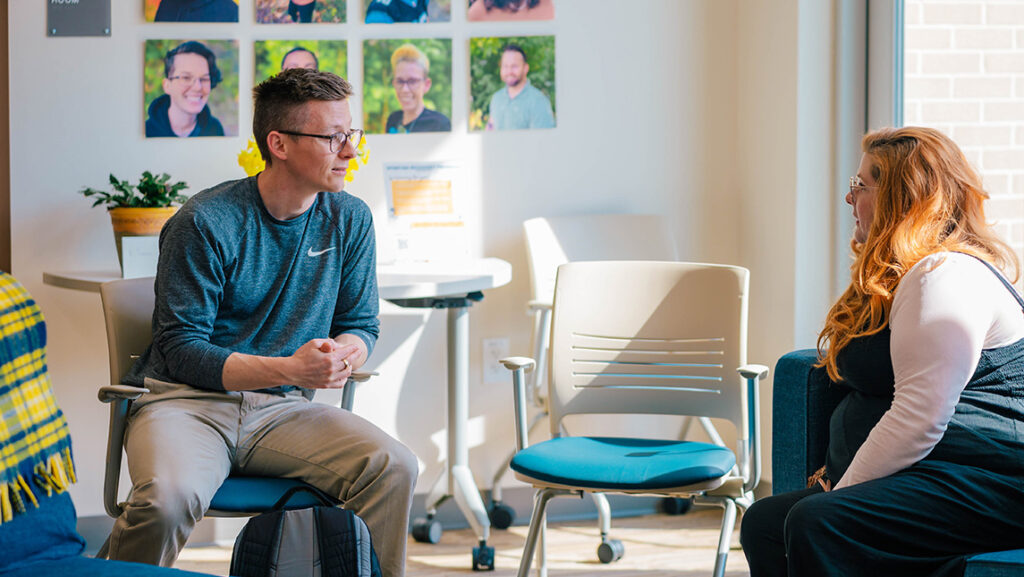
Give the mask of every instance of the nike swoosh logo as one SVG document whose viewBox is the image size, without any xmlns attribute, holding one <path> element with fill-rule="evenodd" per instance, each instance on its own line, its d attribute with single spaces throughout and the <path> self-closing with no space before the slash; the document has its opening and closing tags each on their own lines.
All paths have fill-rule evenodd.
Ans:
<svg viewBox="0 0 1024 577">
<path fill-rule="evenodd" d="M 310 247 L 307 251 L 307 256 L 311 257 L 315 257 L 324 254 L 333 250 L 337 247 L 332 247 L 319 251 L 315 251 Z"/>
</svg>

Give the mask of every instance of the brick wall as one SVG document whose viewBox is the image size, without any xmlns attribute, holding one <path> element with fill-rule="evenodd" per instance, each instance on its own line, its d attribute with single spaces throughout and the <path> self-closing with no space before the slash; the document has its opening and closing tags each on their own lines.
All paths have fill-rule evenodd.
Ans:
<svg viewBox="0 0 1024 577">
<path fill-rule="evenodd" d="M 963 149 L 981 175 L 991 197 L 987 207 L 987 216 L 1003 239 L 1010 243 L 1024 265 L 1024 0 L 906 0 L 904 124 L 932 126 L 950 135 Z"/>
</svg>

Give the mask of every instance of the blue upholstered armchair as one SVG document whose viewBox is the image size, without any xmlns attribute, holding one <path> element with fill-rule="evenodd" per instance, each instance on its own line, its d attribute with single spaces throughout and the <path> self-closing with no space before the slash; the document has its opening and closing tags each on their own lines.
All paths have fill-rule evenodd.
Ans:
<svg viewBox="0 0 1024 577">
<path fill-rule="evenodd" d="M 824 369 L 812 368 L 818 357 L 814 349 L 791 351 L 778 361 L 774 374 L 773 407 L 773 448 L 772 453 L 773 493 L 777 494 L 805 488 L 808 477 L 824 463 L 828 439 L 828 425 L 831 414 L 843 395 L 842 388 L 833 386 Z M 974 556 L 968 560 L 964 577 L 1024 577 L 1024 549 L 987 553 Z"/>
<path fill-rule="evenodd" d="M 5 577 L 90 576 L 184 577 L 197 574 L 139 564 L 100 560 L 81 556 L 86 543 L 76 530 L 76 512 L 66 488 L 76 480 L 65 418 L 53 398 L 46 365 L 46 328 L 41 311 L 27 291 L 8 274 L 0 272 L 0 458 L 0 574 Z"/>
</svg>

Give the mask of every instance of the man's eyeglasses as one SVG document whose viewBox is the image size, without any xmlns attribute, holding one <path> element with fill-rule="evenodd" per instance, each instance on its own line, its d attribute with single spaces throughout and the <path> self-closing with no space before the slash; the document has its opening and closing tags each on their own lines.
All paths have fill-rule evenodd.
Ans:
<svg viewBox="0 0 1024 577">
<path fill-rule="evenodd" d="M 354 129 L 347 133 L 339 132 L 328 135 L 313 134 L 284 130 L 278 130 L 277 132 L 294 136 L 302 136 L 328 140 L 331 152 L 338 153 L 345 147 L 347 143 L 351 143 L 354 149 L 358 149 L 364 135 L 363 129 Z"/>
<path fill-rule="evenodd" d="M 198 80 L 202 87 L 207 88 L 211 86 L 211 76 L 205 76 L 197 77 L 190 74 L 183 74 L 169 77 L 168 80 L 180 82 L 182 85 L 190 87 Z"/>
<path fill-rule="evenodd" d="M 861 179 L 857 175 L 849 178 L 849 191 L 852 196 L 855 196 L 859 193 L 865 190 L 879 188 L 876 186 L 871 186 L 865 185 Z"/>
<path fill-rule="evenodd" d="M 394 78 L 392 83 L 395 88 L 407 87 L 409 89 L 415 89 L 425 80 L 420 78 Z"/>
</svg>

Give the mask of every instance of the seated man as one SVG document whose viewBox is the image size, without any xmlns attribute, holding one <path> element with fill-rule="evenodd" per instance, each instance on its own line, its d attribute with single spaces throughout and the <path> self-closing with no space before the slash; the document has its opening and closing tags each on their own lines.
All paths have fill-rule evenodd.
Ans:
<svg viewBox="0 0 1024 577">
<path fill-rule="evenodd" d="M 0 573 L 8 577 L 53 575 L 166 576 L 199 575 L 137 564 L 105 561 L 81 557 L 86 541 L 77 533 L 75 509 L 65 488 L 76 479 L 66 421 L 52 394 L 46 363 L 46 332 L 42 312 L 27 291 L 10 275 L 0 272 L 0 412 L 0 519 Z"/>
<path fill-rule="evenodd" d="M 342 387 L 352 372 L 363 365 L 378 336 L 378 295 L 375 271 L 375 237 L 370 209 L 364 202 L 342 191 L 347 167 L 361 139 L 363 131 L 351 128 L 350 83 L 332 73 L 295 67 L 265 81 L 255 88 L 253 131 L 267 169 L 254 177 L 227 182 L 194 195 L 168 222 L 161 233 L 152 344 L 125 380 L 153 391 L 135 402 L 129 418 L 125 445 L 133 487 L 122 516 L 116 520 L 109 542 L 109 557 L 171 565 L 197 521 L 204 515 L 215 492 L 228 474 L 299 478 L 335 497 L 367 522 L 385 576 L 403 575 L 407 526 L 417 468 L 415 456 L 402 444 L 362 418 L 339 408 L 309 402 L 315 389 Z"/>
</svg>

